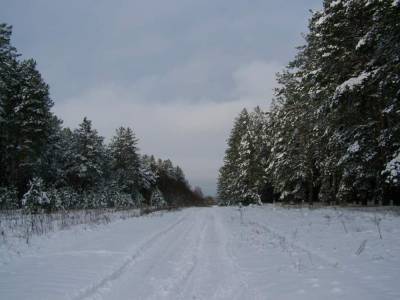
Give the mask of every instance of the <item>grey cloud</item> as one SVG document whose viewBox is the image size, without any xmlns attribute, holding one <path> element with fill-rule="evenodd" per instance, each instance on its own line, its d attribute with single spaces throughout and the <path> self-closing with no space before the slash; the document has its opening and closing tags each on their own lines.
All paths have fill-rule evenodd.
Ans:
<svg viewBox="0 0 400 300">
<path fill-rule="evenodd" d="M 259 104 L 267 110 L 269 103 L 267 99 L 272 99 L 273 80 L 258 80 L 258 78 L 272 78 L 281 67 L 274 63 L 256 61 L 242 66 L 231 74 L 235 83 L 233 91 L 226 93 L 238 96 L 230 101 L 220 102 L 211 101 L 193 102 L 184 101 L 164 102 L 150 102 L 140 96 L 144 94 L 143 87 L 140 94 L 136 92 L 137 84 L 130 88 L 113 85 L 107 86 L 99 86 L 85 92 L 81 95 L 56 104 L 55 109 L 56 113 L 66 120 L 65 125 L 75 128 L 85 115 L 94 121 L 94 126 L 106 137 L 110 137 L 119 125 L 132 126 L 140 137 L 140 146 L 143 153 L 150 153 L 163 158 L 170 158 L 183 167 L 191 181 L 197 184 L 202 183 L 206 191 L 212 194 L 215 190 L 215 185 L 218 168 L 221 164 L 225 146 L 225 140 L 228 135 L 232 125 L 232 121 L 244 106 L 251 108 Z M 174 83 L 177 78 L 184 79 L 190 75 L 186 71 L 174 73 L 171 79 Z M 160 85 L 145 85 L 150 89 Z M 168 82 L 167 76 L 163 81 Z"/>
</svg>

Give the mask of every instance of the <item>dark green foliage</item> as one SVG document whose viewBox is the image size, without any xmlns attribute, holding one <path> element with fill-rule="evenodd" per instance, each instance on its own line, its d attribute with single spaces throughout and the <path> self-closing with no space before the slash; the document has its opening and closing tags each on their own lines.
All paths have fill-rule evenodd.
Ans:
<svg viewBox="0 0 400 300">
<path fill-rule="evenodd" d="M 269 144 L 266 139 L 268 115 L 263 112 L 257 107 L 254 111 L 250 113 L 245 109 L 241 112 L 236 120 L 228 141 L 228 147 L 225 154 L 224 161 L 224 165 L 220 168 L 218 183 L 218 195 L 219 203 L 225 205 L 242 202 L 242 204 L 261 203 L 261 201 L 273 201 L 264 197 L 267 196 L 266 190 L 270 186 L 265 175 L 266 164 L 269 153 Z"/>
<path fill-rule="evenodd" d="M 34 175 L 40 163 L 40 157 L 45 148 L 50 132 L 51 124 L 53 117 L 50 111 L 53 104 L 49 96 L 48 86 L 43 81 L 40 74 L 36 69 L 36 64 L 33 60 L 19 61 L 8 58 L 5 59 L 10 61 L 4 64 L 6 71 L 2 75 L 0 81 L 0 129 L 1 141 L 0 145 L 2 168 L 1 184 L 16 186 L 19 192 L 22 193 L 26 191 L 29 179 Z"/>
<path fill-rule="evenodd" d="M 109 146 L 111 158 L 111 169 L 114 175 L 112 180 L 116 181 L 121 190 L 129 194 L 134 194 L 139 186 L 140 178 L 139 170 L 140 166 L 139 156 L 137 152 L 137 140 L 132 130 L 133 129 L 121 127 L 116 130 L 116 134 L 113 138 Z"/>
<path fill-rule="evenodd" d="M 103 164 L 105 161 L 105 150 L 103 144 L 103 137 L 99 136 L 96 130 L 92 128 L 91 121 L 86 118 L 83 121 L 79 126 L 80 127 L 73 132 L 70 157 L 65 170 L 67 175 L 68 183 L 78 191 L 81 192 L 95 188 L 99 183 L 100 185 L 103 174 Z"/>
<path fill-rule="evenodd" d="M 14 209 L 18 208 L 18 198 L 17 191 L 15 188 L 11 187 L 0 187 L 0 209 Z"/>
<path fill-rule="evenodd" d="M 311 18 L 305 46 L 299 47 L 297 56 L 277 78 L 280 85 L 276 92 L 276 98 L 269 117 L 267 129 L 259 133 L 268 137 L 264 139 L 267 161 L 264 176 L 272 183 L 273 191 L 280 194 L 280 199 L 287 202 L 309 202 L 322 201 L 327 203 L 388 204 L 391 200 L 400 205 L 400 85 L 400 7 L 399 1 L 385 0 L 325 0 L 322 11 L 314 12 Z M 246 131 L 229 140 L 226 161 L 220 172 L 219 189 L 220 200 L 239 201 L 245 190 L 252 187 L 254 179 L 247 181 L 239 193 L 231 193 L 229 179 L 241 177 L 227 175 L 233 169 L 238 168 L 243 172 L 246 168 L 237 156 L 232 159 L 228 152 L 240 153 L 233 146 L 239 139 L 247 140 L 245 153 L 252 153 L 251 145 L 260 143 Z M 236 122 L 232 134 L 237 126 Z"/>
</svg>

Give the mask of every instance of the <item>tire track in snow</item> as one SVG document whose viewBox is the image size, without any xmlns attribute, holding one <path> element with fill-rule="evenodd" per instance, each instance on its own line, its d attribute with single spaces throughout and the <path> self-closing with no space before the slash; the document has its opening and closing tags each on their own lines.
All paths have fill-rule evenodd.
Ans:
<svg viewBox="0 0 400 300">
<path fill-rule="evenodd" d="M 122 276 L 127 269 L 129 267 L 136 262 L 138 258 L 142 256 L 149 248 L 154 246 L 159 239 L 164 235 L 172 230 L 181 223 L 188 217 L 184 216 L 177 221 L 172 224 L 165 229 L 153 235 L 150 239 L 145 242 L 132 254 L 127 258 L 125 260 L 120 266 L 97 282 L 97 283 L 83 289 L 79 293 L 71 299 L 78 300 L 82 300 L 91 296 L 97 293 L 101 288 L 105 287 L 108 283 L 113 281 L 117 279 Z"/>
<path fill-rule="evenodd" d="M 136 299 L 178 299 L 178 296 L 195 269 L 198 261 L 196 250 L 201 242 L 201 229 L 205 224 L 202 212 L 193 214 L 191 218 L 187 218 L 187 220 L 175 230 L 158 241 L 156 247 L 148 249 L 142 259 L 139 259 L 136 264 L 103 293 L 99 291 L 99 298 L 106 299 L 127 299 L 129 294 Z"/>
<path fill-rule="evenodd" d="M 223 224 L 220 213 L 217 218 L 214 213 L 215 225 L 215 230 L 217 235 L 220 239 L 224 241 L 221 245 L 222 246 L 220 251 L 222 251 L 221 259 L 224 261 L 226 266 L 231 269 L 231 276 L 235 275 L 238 284 L 231 286 L 230 290 L 231 294 L 229 298 L 232 299 L 241 299 L 245 298 L 250 297 L 251 291 L 249 291 L 249 287 L 248 283 L 246 279 L 247 275 L 247 272 L 241 268 L 238 262 L 236 257 L 232 255 L 233 246 L 232 241 L 233 234 L 232 229 L 233 228 Z M 216 293 L 217 294 L 221 292 L 218 289 Z"/>
<path fill-rule="evenodd" d="M 221 216 L 219 211 L 208 210 L 202 217 L 204 223 L 201 228 L 199 235 L 200 237 L 196 246 L 198 250 L 193 255 L 197 264 L 190 268 L 181 284 L 180 292 L 172 299 L 243 299 L 243 292 L 247 289 L 247 285 L 242 276 L 235 267 L 235 263 L 229 259 L 227 252 L 227 235 L 229 235 L 231 229 L 224 226 L 221 222 Z"/>
<path fill-rule="evenodd" d="M 203 222 L 199 231 L 199 237 L 196 241 L 194 246 L 190 248 L 193 252 L 192 251 L 191 263 L 190 267 L 185 271 L 183 275 L 177 283 L 176 281 L 174 288 L 171 292 L 175 293 L 177 299 L 187 299 L 184 295 L 187 291 L 188 287 L 190 288 L 190 284 L 193 280 L 193 275 L 198 265 L 199 261 L 200 251 L 200 246 L 204 243 L 205 234 L 207 226 L 207 222 L 203 217 Z"/>
<path fill-rule="evenodd" d="M 176 235 L 176 239 L 175 237 L 172 243 L 168 243 L 167 248 L 165 248 L 162 255 L 155 258 L 152 263 L 143 275 L 143 276 L 148 278 L 156 267 L 164 266 L 168 259 L 172 257 L 178 253 L 182 246 L 187 245 L 185 242 L 188 236 L 193 238 L 193 234 L 191 234 L 195 226 L 192 222 L 192 226 L 185 226 L 183 232 Z M 169 277 L 167 281 L 164 281 L 164 284 L 158 283 L 158 288 L 153 290 L 154 294 L 147 297 L 149 299 L 154 299 L 165 298 L 166 295 L 176 292 L 176 288 L 181 284 L 182 280 L 188 272 L 184 269 L 182 275 L 182 270 L 178 270 L 177 270 L 172 278 L 177 278 L 171 282 L 171 277 Z M 186 249 L 192 250 L 192 247 L 185 246 L 185 250 Z M 185 255 L 179 255 L 183 258 L 184 263 L 186 258 Z M 179 265 L 182 265 L 181 261 L 179 261 Z M 190 269 L 193 267 L 191 265 Z M 174 276 L 179 275 L 176 277 Z"/>
</svg>

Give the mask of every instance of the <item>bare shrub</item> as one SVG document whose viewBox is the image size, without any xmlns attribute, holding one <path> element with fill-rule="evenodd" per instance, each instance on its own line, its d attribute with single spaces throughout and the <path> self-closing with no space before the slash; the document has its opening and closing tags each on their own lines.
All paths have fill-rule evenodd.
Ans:
<svg viewBox="0 0 400 300">
<path fill-rule="evenodd" d="M 381 229 L 381 224 L 380 226 L 382 219 L 382 217 L 378 217 L 378 216 L 375 212 L 374 217 L 372 220 L 375 225 L 376 225 L 379 235 L 380 239 L 383 239 Z"/>
<path fill-rule="evenodd" d="M 93 209 L 89 210 L 66 210 L 50 213 L 30 213 L 25 210 L 7 210 L 0 211 L 0 228 L 1 242 L 5 244 L 7 243 L 10 236 L 18 239 L 22 239 L 28 244 L 30 243 L 32 236 L 44 235 L 59 230 L 65 230 L 78 225 L 95 225 L 107 224 L 117 219 L 123 219 L 140 216 L 140 213 L 138 209 L 125 210 L 105 209 Z"/>
<path fill-rule="evenodd" d="M 358 256 L 364 251 L 367 243 L 367 240 L 363 240 L 359 247 L 355 253 Z"/>
</svg>

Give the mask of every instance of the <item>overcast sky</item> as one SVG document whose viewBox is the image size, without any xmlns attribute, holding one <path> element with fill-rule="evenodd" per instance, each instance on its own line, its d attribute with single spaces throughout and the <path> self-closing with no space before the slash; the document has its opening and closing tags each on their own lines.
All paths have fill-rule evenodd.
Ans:
<svg viewBox="0 0 400 300">
<path fill-rule="evenodd" d="M 226 142 L 233 120 L 243 107 L 251 108 L 257 105 L 268 110 L 275 84 L 275 73 L 281 70 L 295 54 L 295 47 L 303 44 L 301 33 L 307 32 L 307 21 L 310 9 L 319 9 L 323 0 L 141 0 L 71 0 L 67 1 L 49 0 L 0 0 L 0 21 L 13 25 L 12 43 L 25 58 L 32 57 L 36 59 L 40 71 L 50 87 L 51 95 L 55 103 L 54 112 L 63 119 L 66 126 L 75 128 L 86 115 L 102 135 L 109 138 L 120 125 L 133 127 L 139 139 L 140 153 L 148 153 L 164 159 L 169 158 L 183 168 L 191 184 L 201 186 L 206 193 L 214 195 L 218 169 L 222 163 Z"/>
</svg>

